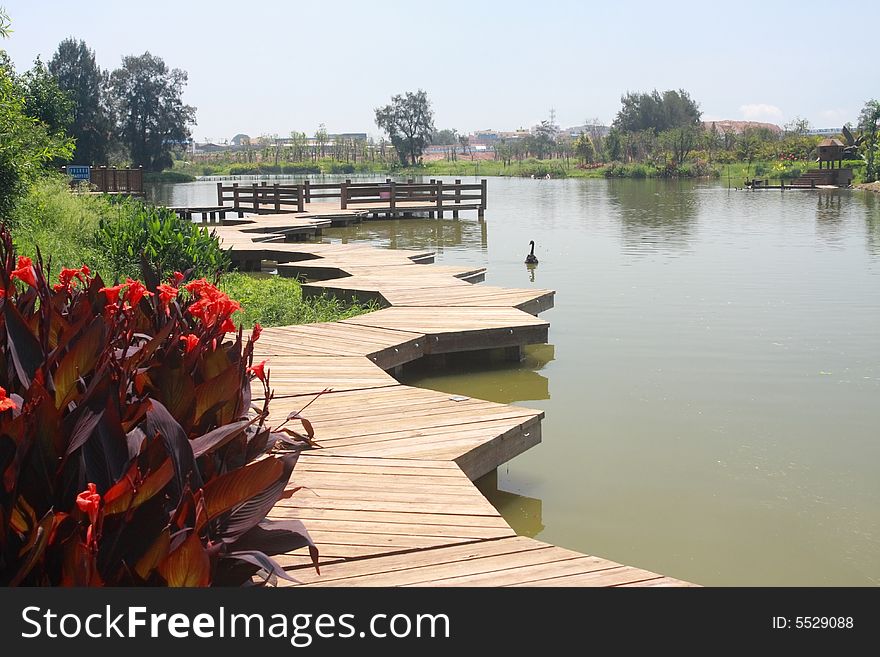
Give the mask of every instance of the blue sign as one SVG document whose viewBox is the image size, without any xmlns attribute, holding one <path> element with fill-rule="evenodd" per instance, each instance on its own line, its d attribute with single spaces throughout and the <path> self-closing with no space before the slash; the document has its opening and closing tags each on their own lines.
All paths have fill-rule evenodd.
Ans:
<svg viewBox="0 0 880 657">
<path fill-rule="evenodd" d="M 75 166 L 67 166 L 66 172 L 72 179 L 90 181 L 90 166 L 85 166 L 77 165 Z"/>
</svg>

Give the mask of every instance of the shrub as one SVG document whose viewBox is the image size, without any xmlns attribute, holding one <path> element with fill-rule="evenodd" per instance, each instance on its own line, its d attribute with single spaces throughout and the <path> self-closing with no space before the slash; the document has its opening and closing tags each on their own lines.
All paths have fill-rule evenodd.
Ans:
<svg viewBox="0 0 880 657">
<path fill-rule="evenodd" d="M 241 329 L 226 339 L 237 304 L 202 279 L 183 285 L 181 276 L 159 285 L 151 274 L 146 285 L 134 280 L 108 288 L 86 268 L 63 270 L 59 283 L 49 288 L 41 262 L 15 256 L 8 230 L 0 226 L 0 361 L 0 466 L 4 484 L 0 489 L 0 585 L 147 585 L 192 586 L 244 584 L 262 570 L 264 582 L 286 574 L 261 548 L 271 544 L 273 554 L 308 545 L 317 568 L 317 552 L 300 523 L 265 519 L 286 488 L 300 448 L 311 441 L 311 426 L 303 420 L 307 435 L 272 431 L 265 425 L 271 393 L 265 362 L 253 366 L 253 346 L 260 333 L 256 328 L 245 344 Z M 263 410 L 251 414 L 251 381 L 257 378 L 263 386 Z M 281 455 L 273 450 L 279 438 L 296 449 Z"/>
<path fill-rule="evenodd" d="M 302 174 L 320 174 L 321 170 L 319 166 L 311 164 L 301 164 L 286 164 L 282 166 L 282 173 L 291 175 Z"/>
<path fill-rule="evenodd" d="M 330 169 L 329 173 L 334 174 L 351 174 L 355 172 L 355 166 L 350 163 L 342 163 L 334 162 L 330 164 Z"/>
<path fill-rule="evenodd" d="M 192 270 L 195 276 L 213 278 L 229 269 L 231 262 L 230 253 L 221 248 L 216 234 L 191 222 L 181 219 L 172 211 L 165 208 L 140 205 L 130 202 L 130 210 L 115 220 L 101 220 L 96 235 L 97 245 L 116 273 L 120 275 L 136 275 L 140 268 L 141 256 L 145 257 L 150 266 L 160 272 L 160 277 L 166 277 L 175 271 Z"/>
<path fill-rule="evenodd" d="M 189 174 L 177 171 L 168 170 L 160 172 L 146 172 L 144 175 L 144 182 L 155 183 L 185 183 L 195 181 L 195 177 Z"/>
</svg>

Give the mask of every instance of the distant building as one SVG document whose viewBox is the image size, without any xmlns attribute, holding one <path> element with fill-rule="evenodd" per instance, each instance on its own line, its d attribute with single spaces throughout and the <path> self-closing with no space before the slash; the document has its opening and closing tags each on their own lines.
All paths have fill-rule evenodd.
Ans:
<svg viewBox="0 0 880 657">
<path fill-rule="evenodd" d="M 204 143 L 202 144 L 193 144 L 193 154 L 205 153 L 215 153 L 229 150 L 230 146 L 212 143 Z"/>
<path fill-rule="evenodd" d="M 775 135 L 782 135 L 783 130 L 780 126 L 771 123 L 751 121 L 727 120 L 719 120 L 717 121 L 703 121 L 702 125 L 705 130 L 711 130 L 714 124 L 716 130 L 720 135 L 729 134 L 741 134 L 745 131 L 751 129 L 764 129 L 768 130 Z"/>
<path fill-rule="evenodd" d="M 521 129 L 514 131 L 500 131 L 489 129 L 476 131 L 468 136 L 469 140 L 469 145 L 476 150 L 481 150 L 491 147 L 502 140 L 513 140 L 520 139 L 530 136 L 530 131 Z"/>
<path fill-rule="evenodd" d="M 231 142 L 233 146 L 238 147 L 245 147 L 251 145 L 251 138 L 247 134 L 239 133 L 232 138 Z"/>
<path fill-rule="evenodd" d="M 841 128 L 812 128 L 805 133 L 811 136 L 816 136 L 833 137 L 841 134 L 842 131 Z"/>
</svg>

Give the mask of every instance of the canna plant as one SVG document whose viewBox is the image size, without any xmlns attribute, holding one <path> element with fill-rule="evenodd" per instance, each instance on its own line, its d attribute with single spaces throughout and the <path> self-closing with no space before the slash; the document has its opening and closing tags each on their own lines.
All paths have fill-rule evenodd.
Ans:
<svg viewBox="0 0 880 657">
<path fill-rule="evenodd" d="M 265 362 L 253 366 L 254 341 L 259 337 L 259 325 L 246 340 L 229 318 L 239 305 L 204 279 L 187 281 L 181 273 L 162 283 L 145 269 L 145 283 L 131 279 L 109 287 L 86 267 L 62 270 L 52 285 L 38 253 L 36 266 L 25 256 L 16 259 L 8 229 L 0 225 L 0 585 L 77 586 L 193 586 L 263 584 L 288 576 L 269 556 L 307 545 L 316 569 L 318 552 L 299 521 L 267 520 L 267 513 L 285 493 L 300 449 L 311 442 L 311 425 L 303 419 L 308 436 L 288 429 L 273 431 L 266 424 L 271 393 Z M 251 383 L 256 379 L 263 385 L 262 406 L 251 408 Z"/>
</svg>

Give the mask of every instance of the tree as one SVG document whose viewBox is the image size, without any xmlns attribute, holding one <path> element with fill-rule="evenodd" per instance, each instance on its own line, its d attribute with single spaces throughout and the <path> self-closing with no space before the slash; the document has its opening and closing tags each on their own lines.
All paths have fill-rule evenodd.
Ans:
<svg viewBox="0 0 880 657">
<path fill-rule="evenodd" d="M 667 90 L 661 95 L 656 89 L 650 93 L 640 93 L 628 92 L 620 98 L 622 105 L 612 125 L 624 132 L 636 132 L 651 130 L 657 133 L 675 128 L 695 125 L 699 124 L 701 113 L 698 105 L 685 90 Z"/>
<path fill-rule="evenodd" d="M 377 126 L 387 133 L 398 154 L 402 164 L 416 165 L 419 158 L 434 132 L 433 115 L 430 102 L 425 91 L 420 89 L 416 92 L 407 92 L 403 95 L 393 95 L 391 104 L 375 109 L 375 119 Z"/>
<path fill-rule="evenodd" d="M 868 100 L 860 113 L 859 122 L 859 127 L 864 137 L 864 144 L 863 148 L 865 153 L 866 165 L 865 182 L 872 182 L 878 179 L 878 172 L 875 164 L 878 147 L 878 130 L 880 122 L 880 103 L 876 100 Z"/>
<path fill-rule="evenodd" d="M 551 154 L 555 151 L 556 137 L 558 130 L 549 120 L 544 120 L 534 128 L 527 139 L 527 147 L 531 155 L 539 159 L 544 159 L 545 154 Z"/>
<path fill-rule="evenodd" d="M 195 123 L 195 108 L 182 102 L 182 92 L 187 80 L 187 73 L 179 69 L 169 69 L 162 59 L 147 52 L 143 56 L 124 56 L 122 67 L 114 71 L 110 78 L 112 101 L 120 119 L 119 125 L 122 139 L 134 164 L 143 166 L 147 171 L 160 171 L 172 164 L 171 151 L 174 145 L 185 143 L 190 137 L 189 126 Z"/>
<path fill-rule="evenodd" d="M 807 119 L 800 117 L 796 117 L 784 125 L 785 133 L 802 136 L 806 135 L 812 128 L 811 124 Z"/>
<path fill-rule="evenodd" d="M 574 143 L 574 151 L 583 164 L 592 164 L 595 160 L 596 151 L 591 138 L 586 132 L 581 132 Z"/>
<path fill-rule="evenodd" d="M 48 71 L 55 79 L 59 88 L 66 94 L 72 103 L 72 122 L 69 130 L 76 142 L 74 161 L 85 164 L 106 164 L 114 127 L 110 112 L 107 94 L 108 75 L 96 65 L 94 52 L 87 47 L 84 41 L 66 39 L 60 43 L 56 52 L 48 65 Z"/>
<path fill-rule="evenodd" d="M 19 80 L 24 92 L 26 114 L 42 122 L 51 134 L 69 134 L 73 121 L 73 103 L 66 92 L 62 91 L 57 82 L 38 56 L 35 62 L 33 68 L 25 73 Z"/>
<path fill-rule="evenodd" d="M 681 167 L 689 154 L 696 146 L 699 140 L 700 132 L 696 126 L 691 125 L 676 128 L 672 128 L 661 133 L 660 138 L 661 143 L 671 155 L 673 164 L 677 167 Z"/>
<path fill-rule="evenodd" d="M 329 137 L 324 123 L 320 123 L 314 136 L 316 147 L 320 149 L 320 157 L 323 158 L 325 154 L 325 147 L 329 141 Z M 317 156 L 317 149 L 316 151 L 316 158 Z"/>
<path fill-rule="evenodd" d="M 30 183 L 40 175 L 44 166 L 53 160 L 69 157 L 72 151 L 72 141 L 61 133 L 52 133 L 42 121 L 27 114 L 26 103 L 22 87 L 5 64 L 0 69 L 0 216 L 7 217 L 17 198 L 25 193 Z"/>
<path fill-rule="evenodd" d="M 434 132 L 431 138 L 431 143 L 437 145 L 455 145 L 458 141 L 458 137 L 457 130 L 453 129 L 443 129 Z"/>
<path fill-rule="evenodd" d="M 622 142 L 620 130 L 613 126 L 604 140 L 604 147 L 607 160 L 612 162 L 619 161 L 622 155 Z"/>
<path fill-rule="evenodd" d="M 737 153 L 740 159 L 748 163 L 746 177 L 750 176 L 750 171 L 751 165 L 758 151 L 760 144 L 760 140 L 755 131 L 750 129 L 745 129 L 739 136 L 737 140 Z"/>
</svg>

